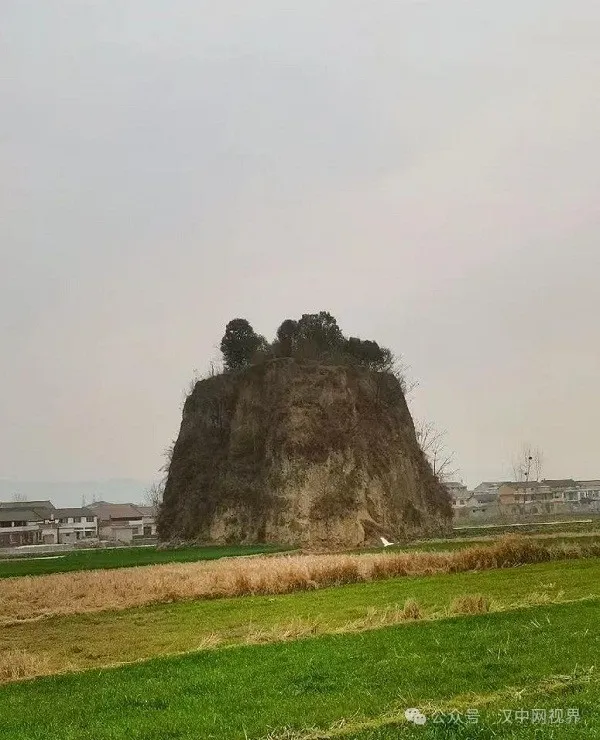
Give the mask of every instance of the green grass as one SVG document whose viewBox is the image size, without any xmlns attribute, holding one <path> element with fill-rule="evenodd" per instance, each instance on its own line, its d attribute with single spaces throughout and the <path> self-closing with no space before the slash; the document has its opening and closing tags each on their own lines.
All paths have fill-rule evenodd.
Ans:
<svg viewBox="0 0 600 740">
<path fill-rule="evenodd" d="M 214 546 L 159 550 L 154 547 L 108 548 L 72 551 L 59 558 L 45 557 L 38 559 L 12 558 L 0 561 L 0 578 L 99 569 L 107 569 L 176 562 L 189 562 L 284 551 L 288 548 L 271 545 L 237 545 L 235 546 Z"/>
<path fill-rule="evenodd" d="M 67 669 L 87 669 L 197 649 L 204 640 L 216 638 L 225 646 L 244 642 L 252 632 L 274 630 L 273 640 L 278 639 L 276 630 L 292 623 L 310 625 L 315 633 L 330 633 L 365 619 L 371 614 L 376 625 L 377 615 L 396 605 L 402 606 L 407 599 L 416 599 L 427 617 L 445 617 L 452 601 L 458 596 L 482 594 L 490 599 L 493 610 L 508 610 L 545 600 L 552 602 L 600 597 L 600 558 L 552 562 L 515 568 L 420 577 L 409 577 L 273 596 L 256 596 L 159 604 L 135 609 L 60 617 L 12 625 L 0 631 L 0 651 L 19 650 L 46 657 L 56 672 Z"/>
<path fill-rule="evenodd" d="M 471 547 L 490 546 L 497 544 L 500 538 L 505 535 L 492 535 L 488 533 L 486 536 L 424 540 L 413 543 L 392 545 L 384 549 L 377 547 L 352 551 L 358 553 L 374 553 L 383 552 L 388 553 L 424 551 L 429 552 L 438 552 L 459 550 Z M 537 544 L 544 546 L 581 545 L 600 544 L 600 531 L 593 531 L 573 532 L 564 534 L 558 533 L 551 536 L 538 536 L 532 537 L 526 534 L 517 532 L 512 534 L 532 540 Z"/>
<path fill-rule="evenodd" d="M 503 730 L 499 737 L 599 737 L 600 729 L 596 677 L 589 669 L 600 659 L 599 600 L 590 600 L 507 612 L 416 623 L 346 635 L 332 635 L 286 643 L 204 651 L 177 658 L 162 658 L 120 668 L 45 678 L 6 686 L 0 690 L 0 737 L 18 740 L 40 740 L 44 738 L 112 740 L 119 738 L 154 740 L 166 738 L 228 740 L 257 739 L 275 732 L 280 738 L 284 728 L 299 731 L 312 727 L 325 728 L 346 719 L 345 732 L 337 736 L 367 740 L 407 737 L 492 737 L 491 725 L 481 734 L 435 734 L 434 726 L 412 728 L 397 721 L 407 706 L 463 709 L 469 706 L 517 708 L 535 706 L 542 696 L 546 707 L 579 707 L 583 718 L 579 725 L 556 734 L 535 735 L 535 728 L 524 727 L 518 736 Z M 594 684 L 584 683 L 587 675 Z"/>
<path fill-rule="evenodd" d="M 405 546 L 400 545 L 386 548 L 386 552 L 411 551 L 424 551 L 433 552 L 457 550 L 475 546 L 483 546 L 496 544 L 498 541 L 498 537 L 487 539 L 451 539 L 440 541 L 425 541 Z M 538 544 L 544 546 L 579 545 L 597 544 L 600 543 L 600 533 L 595 532 L 570 535 L 557 535 L 550 537 L 535 537 L 534 541 Z"/>
<path fill-rule="evenodd" d="M 68 552 L 58 558 L 53 554 L 31 558 L 12 556 L 4 560 L 0 559 L 0 578 L 25 576 L 98 569 L 107 569 L 175 562 L 191 562 L 229 557 L 289 551 L 293 549 L 274 545 L 234 545 L 226 546 L 186 547 L 188 548 L 158 550 L 154 547 L 132 547 L 93 549 Z M 477 539 L 473 537 L 458 539 L 453 537 L 443 540 L 426 541 L 387 548 L 384 552 L 413 551 L 446 551 L 493 544 L 498 540 L 488 532 L 489 539 Z M 600 534 L 597 530 L 591 531 L 582 530 L 582 534 L 536 538 L 536 542 L 544 545 L 579 544 L 600 544 Z M 357 550 L 358 553 L 382 552 L 382 547 Z"/>
<path fill-rule="evenodd" d="M 571 521 L 567 516 L 558 521 L 545 524 L 539 522 L 521 523 L 517 525 L 501 524 L 491 527 L 482 525 L 478 526 L 465 520 L 454 520 L 454 527 L 451 536 L 460 537 L 467 535 L 485 535 L 516 534 L 551 533 L 569 531 L 591 531 L 597 529 L 600 524 L 600 517 L 596 514 L 583 514 L 579 516 L 574 516 Z"/>
</svg>

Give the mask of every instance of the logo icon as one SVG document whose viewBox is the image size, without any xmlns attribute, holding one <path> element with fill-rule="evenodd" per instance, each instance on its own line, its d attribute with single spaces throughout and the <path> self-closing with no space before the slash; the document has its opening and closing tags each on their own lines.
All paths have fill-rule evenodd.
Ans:
<svg viewBox="0 0 600 740">
<path fill-rule="evenodd" d="M 413 723 L 417 725 L 425 725 L 427 717 L 417 708 L 410 708 L 405 711 L 405 716 L 408 721 Z"/>
</svg>

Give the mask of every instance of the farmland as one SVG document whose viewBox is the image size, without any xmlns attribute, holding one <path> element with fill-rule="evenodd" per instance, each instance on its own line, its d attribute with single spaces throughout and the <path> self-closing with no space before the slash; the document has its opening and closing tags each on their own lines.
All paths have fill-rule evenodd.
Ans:
<svg viewBox="0 0 600 740">
<path fill-rule="evenodd" d="M 39 621 L 21 621 L 4 630 L 0 645 L 3 651 L 25 651 L 46 661 L 50 671 L 76 670 L 111 665 L 191 650 L 203 646 L 228 646 L 250 642 L 268 642 L 295 636 L 325 634 L 340 631 L 356 631 L 403 620 L 402 609 L 407 600 L 415 600 L 419 605 L 422 619 L 443 619 L 452 614 L 453 603 L 457 596 L 486 595 L 490 611 L 506 611 L 521 607 L 568 602 L 600 597 L 600 558 L 539 564 L 518 568 L 392 579 L 370 583 L 363 583 L 275 596 L 258 596 L 190 601 L 45 619 L 41 630 Z"/>
<path fill-rule="evenodd" d="M 164 564 L 114 570 L 96 570 L 52 574 L 33 577 L 0 579 L 0 624 L 9 624 L 17 620 L 138 607 L 155 603 L 254 595 L 275 595 L 354 583 L 369 582 L 399 577 L 488 570 L 549 561 L 576 560 L 600 556 L 600 544 L 546 546 L 528 538 L 501 538 L 497 542 L 446 552 L 385 552 L 377 554 L 295 554 L 224 559 L 202 562 Z"/>
<path fill-rule="evenodd" d="M 209 737 L 227 740 L 248 737 L 291 737 L 286 728 L 301 734 L 314 727 L 323 731 L 346 719 L 345 737 L 357 737 L 356 732 L 379 733 L 403 722 L 403 708 L 413 706 L 457 710 L 533 706 L 579 708 L 587 733 L 572 736 L 593 737 L 592 728 L 600 729 L 594 694 L 599 687 L 592 669 L 600 650 L 597 599 L 486 615 L 476 615 L 372 630 L 354 634 L 323 636 L 283 643 L 207 650 L 181 657 L 157 659 L 121 668 L 40 679 L 4 687 L 0 712 L 0 730 L 4 737 L 33 738 L 56 736 L 75 738 L 115 738 Z M 64 701 L 65 696 L 77 696 L 77 702 Z M 582 733 L 584 726 L 576 726 L 572 731 Z M 82 716 L 87 717 L 84 728 L 79 722 Z"/>
<path fill-rule="evenodd" d="M 158 549 L 154 547 L 126 547 L 72 551 L 59 556 L 8 558 L 0 561 L 0 578 L 89 570 L 122 568 L 174 562 L 192 562 L 283 551 L 287 548 L 266 545 L 248 546 L 220 546 L 190 547 L 174 549 Z"/>
<path fill-rule="evenodd" d="M 233 740 L 308 740 L 312 739 L 387 740 L 394 738 L 588 738 L 600 733 L 597 666 L 600 655 L 600 561 L 593 532 L 586 550 L 572 533 L 542 540 L 530 537 L 475 543 L 467 550 L 419 552 L 326 556 L 284 555 L 280 558 L 245 558 L 202 563 L 174 563 L 113 571 L 110 577 L 129 589 L 131 574 L 158 573 L 167 581 L 182 568 L 208 570 L 236 586 L 244 585 L 240 595 L 210 594 L 130 606 L 100 607 L 88 612 L 26 614 L 5 619 L 0 642 L 0 738 L 35 740 L 48 737 L 82 738 L 205 738 Z M 328 577 L 313 587 L 252 592 L 252 581 L 273 568 L 274 584 L 302 562 Z M 23 599 L 31 584 L 103 577 L 101 571 L 6 579 L 2 587 L 21 584 Z M 364 578 L 378 562 L 403 562 L 405 571 Z M 414 705 L 430 718 L 423 727 L 408 723 L 403 712 Z M 363 574 L 344 584 L 342 577 L 331 579 L 331 572 Z M 339 570 L 340 563 L 357 563 L 360 569 Z M 500 553 L 513 553 L 504 563 Z"/>
</svg>

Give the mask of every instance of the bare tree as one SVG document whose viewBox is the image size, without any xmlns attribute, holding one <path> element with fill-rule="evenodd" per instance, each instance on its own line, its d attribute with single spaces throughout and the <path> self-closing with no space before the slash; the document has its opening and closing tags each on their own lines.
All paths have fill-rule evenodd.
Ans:
<svg viewBox="0 0 600 740">
<path fill-rule="evenodd" d="M 14 493 L 11 498 L 12 502 L 18 503 L 22 503 L 27 501 L 28 500 L 26 495 L 22 493 Z"/>
<path fill-rule="evenodd" d="M 154 511 L 157 512 L 163 500 L 164 488 L 164 479 L 159 482 L 153 482 L 144 493 L 144 503 L 149 506 L 153 507 Z"/>
<path fill-rule="evenodd" d="M 391 355 L 391 364 L 389 370 L 398 380 L 400 383 L 403 394 L 406 397 L 410 396 L 419 385 L 418 381 L 410 377 L 411 368 L 404 360 L 401 356 Z"/>
<path fill-rule="evenodd" d="M 446 432 L 437 430 L 432 423 L 422 421 L 417 423 L 415 430 L 418 443 L 424 453 L 429 461 L 434 474 L 440 481 L 444 482 L 449 480 L 455 476 L 458 472 L 454 466 L 454 453 L 449 451 L 446 446 Z"/>
<path fill-rule="evenodd" d="M 541 479 L 543 470 L 544 457 L 541 449 L 532 447 L 530 443 L 523 443 L 513 459 L 512 467 L 513 471 L 513 476 L 516 482 L 529 482 L 533 480 L 538 481 Z"/>
</svg>

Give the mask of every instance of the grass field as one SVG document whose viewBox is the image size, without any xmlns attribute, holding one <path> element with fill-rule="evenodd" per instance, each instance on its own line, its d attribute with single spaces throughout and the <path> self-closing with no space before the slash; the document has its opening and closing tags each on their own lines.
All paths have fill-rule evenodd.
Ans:
<svg viewBox="0 0 600 740">
<path fill-rule="evenodd" d="M 593 531 L 586 534 L 584 552 L 579 534 L 568 531 L 547 537 L 482 542 L 474 539 L 469 550 L 331 556 L 233 559 L 209 563 L 176 563 L 93 573 L 78 572 L 3 580 L 0 595 L 27 601 L 29 590 L 45 583 L 76 600 L 89 597 L 81 586 L 106 577 L 125 595 L 121 609 L 31 619 L 31 610 L 0 629 L 0 719 L 0 738 L 31 740 L 50 738 L 114 740 L 168 738 L 222 740 L 391 740 L 399 738 L 462 738 L 531 740 L 600 737 L 599 678 L 596 669 L 600 660 L 600 563 Z M 130 590 L 155 582 L 175 590 L 183 569 L 211 573 L 221 598 L 194 598 L 127 608 Z M 403 712 L 415 706 L 429 718 L 424 726 L 409 724 Z M 230 586 L 248 595 L 256 586 L 273 589 L 264 593 L 226 598 Z M 305 580 L 322 579 L 307 590 Z"/>
<path fill-rule="evenodd" d="M 447 552 L 396 552 L 372 554 L 285 554 L 277 556 L 240 557 L 193 563 L 173 563 L 107 570 L 94 570 L 52 574 L 33 577 L 0 579 L 0 623 L 5 625 L 26 619 L 131 608 L 156 603 L 253 595 L 274 595 L 348 584 L 383 580 L 400 576 L 430 575 L 512 567 L 518 565 L 600 556 L 600 544 L 544 546 L 531 538 L 500 538 L 496 543 Z"/>
<path fill-rule="evenodd" d="M 600 526 L 600 516 L 596 514 L 568 518 L 558 521 L 537 522 L 504 524 L 480 524 L 476 525 L 464 523 L 458 523 L 463 520 L 455 520 L 453 529 L 449 537 L 456 537 L 486 535 L 493 534 L 497 536 L 504 534 L 544 534 L 556 532 L 574 531 L 581 532 L 598 530 Z"/>
<path fill-rule="evenodd" d="M 384 552 L 388 553 L 397 552 L 413 552 L 417 551 L 432 552 L 440 552 L 464 549 L 475 546 L 491 546 L 498 542 L 499 536 L 487 534 L 468 537 L 425 540 L 407 545 L 398 544 L 385 548 Z M 525 536 L 537 543 L 546 546 L 596 544 L 600 543 L 600 532 L 597 528 L 590 531 L 580 531 L 547 533 L 537 533 Z M 380 552 L 382 548 L 367 548 L 356 552 L 369 553 Z M 522 533 L 513 534 L 512 536 L 523 537 Z"/>
<path fill-rule="evenodd" d="M 343 586 L 271 597 L 257 596 L 161 604 L 141 608 L 45 619 L 42 628 L 38 621 L 26 621 L 4 629 L 0 635 L 0 654 L 25 650 L 41 673 L 106 666 L 216 645 L 228 646 L 246 642 L 272 642 L 309 634 L 324 634 L 339 631 L 356 631 L 396 621 L 404 621 L 402 609 L 408 599 L 417 601 L 423 619 L 440 619 L 448 616 L 457 597 L 483 595 L 488 599 L 490 611 L 600 597 L 600 558 L 582 560 L 545 563 L 517 568 L 422 577 L 411 577 Z"/>
<path fill-rule="evenodd" d="M 107 739 L 120 738 L 207 738 L 229 740 L 252 738 L 327 737 L 365 738 L 453 736 L 448 726 L 409 727 L 403 719 L 404 708 L 416 706 L 425 712 L 478 709 L 488 718 L 479 731 L 469 729 L 469 737 L 515 737 L 511 725 L 493 725 L 502 709 L 547 708 L 578 709 L 581 722 L 560 726 L 561 737 L 597 737 L 600 732 L 600 714 L 597 704 L 598 681 L 594 668 L 600 654 L 600 602 L 596 599 L 506 612 L 416 623 L 343 635 L 330 635 L 275 644 L 207 650 L 181 657 L 158 659 L 120 668 L 67 675 L 8 685 L 0 691 L 0 737 L 30 740 L 50 737 Z M 534 738 L 539 728 L 522 726 L 518 737 Z M 337 726 L 334 736 L 326 731 Z"/>
<path fill-rule="evenodd" d="M 0 578 L 47 574 L 85 570 L 109 569 L 167 563 L 192 562 L 283 551 L 290 548 L 267 545 L 249 546 L 214 546 L 171 549 L 158 549 L 154 547 L 133 547 L 94 549 L 69 552 L 60 557 L 53 555 L 31 558 L 11 558 L 0 561 Z"/>
<path fill-rule="evenodd" d="M 154 547 L 131 547 L 95 549 L 68 552 L 58 557 L 54 554 L 30 557 L 24 556 L 0 559 L 0 578 L 104 569 L 110 569 L 169 563 L 197 562 L 222 558 L 291 551 L 292 548 L 271 545 L 249 546 L 209 546 L 159 550 Z M 363 554 L 381 552 L 438 552 L 456 550 L 476 546 L 494 545 L 499 537 L 483 530 L 481 535 L 469 532 L 469 536 L 456 537 L 443 540 L 428 540 L 408 545 L 399 545 L 383 550 L 379 547 L 355 551 Z M 555 533 L 544 531 L 533 536 L 536 541 L 546 545 L 575 544 L 600 544 L 600 532 L 597 521 L 592 529 L 587 526 L 565 525 L 572 531 Z"/>
</svg>

